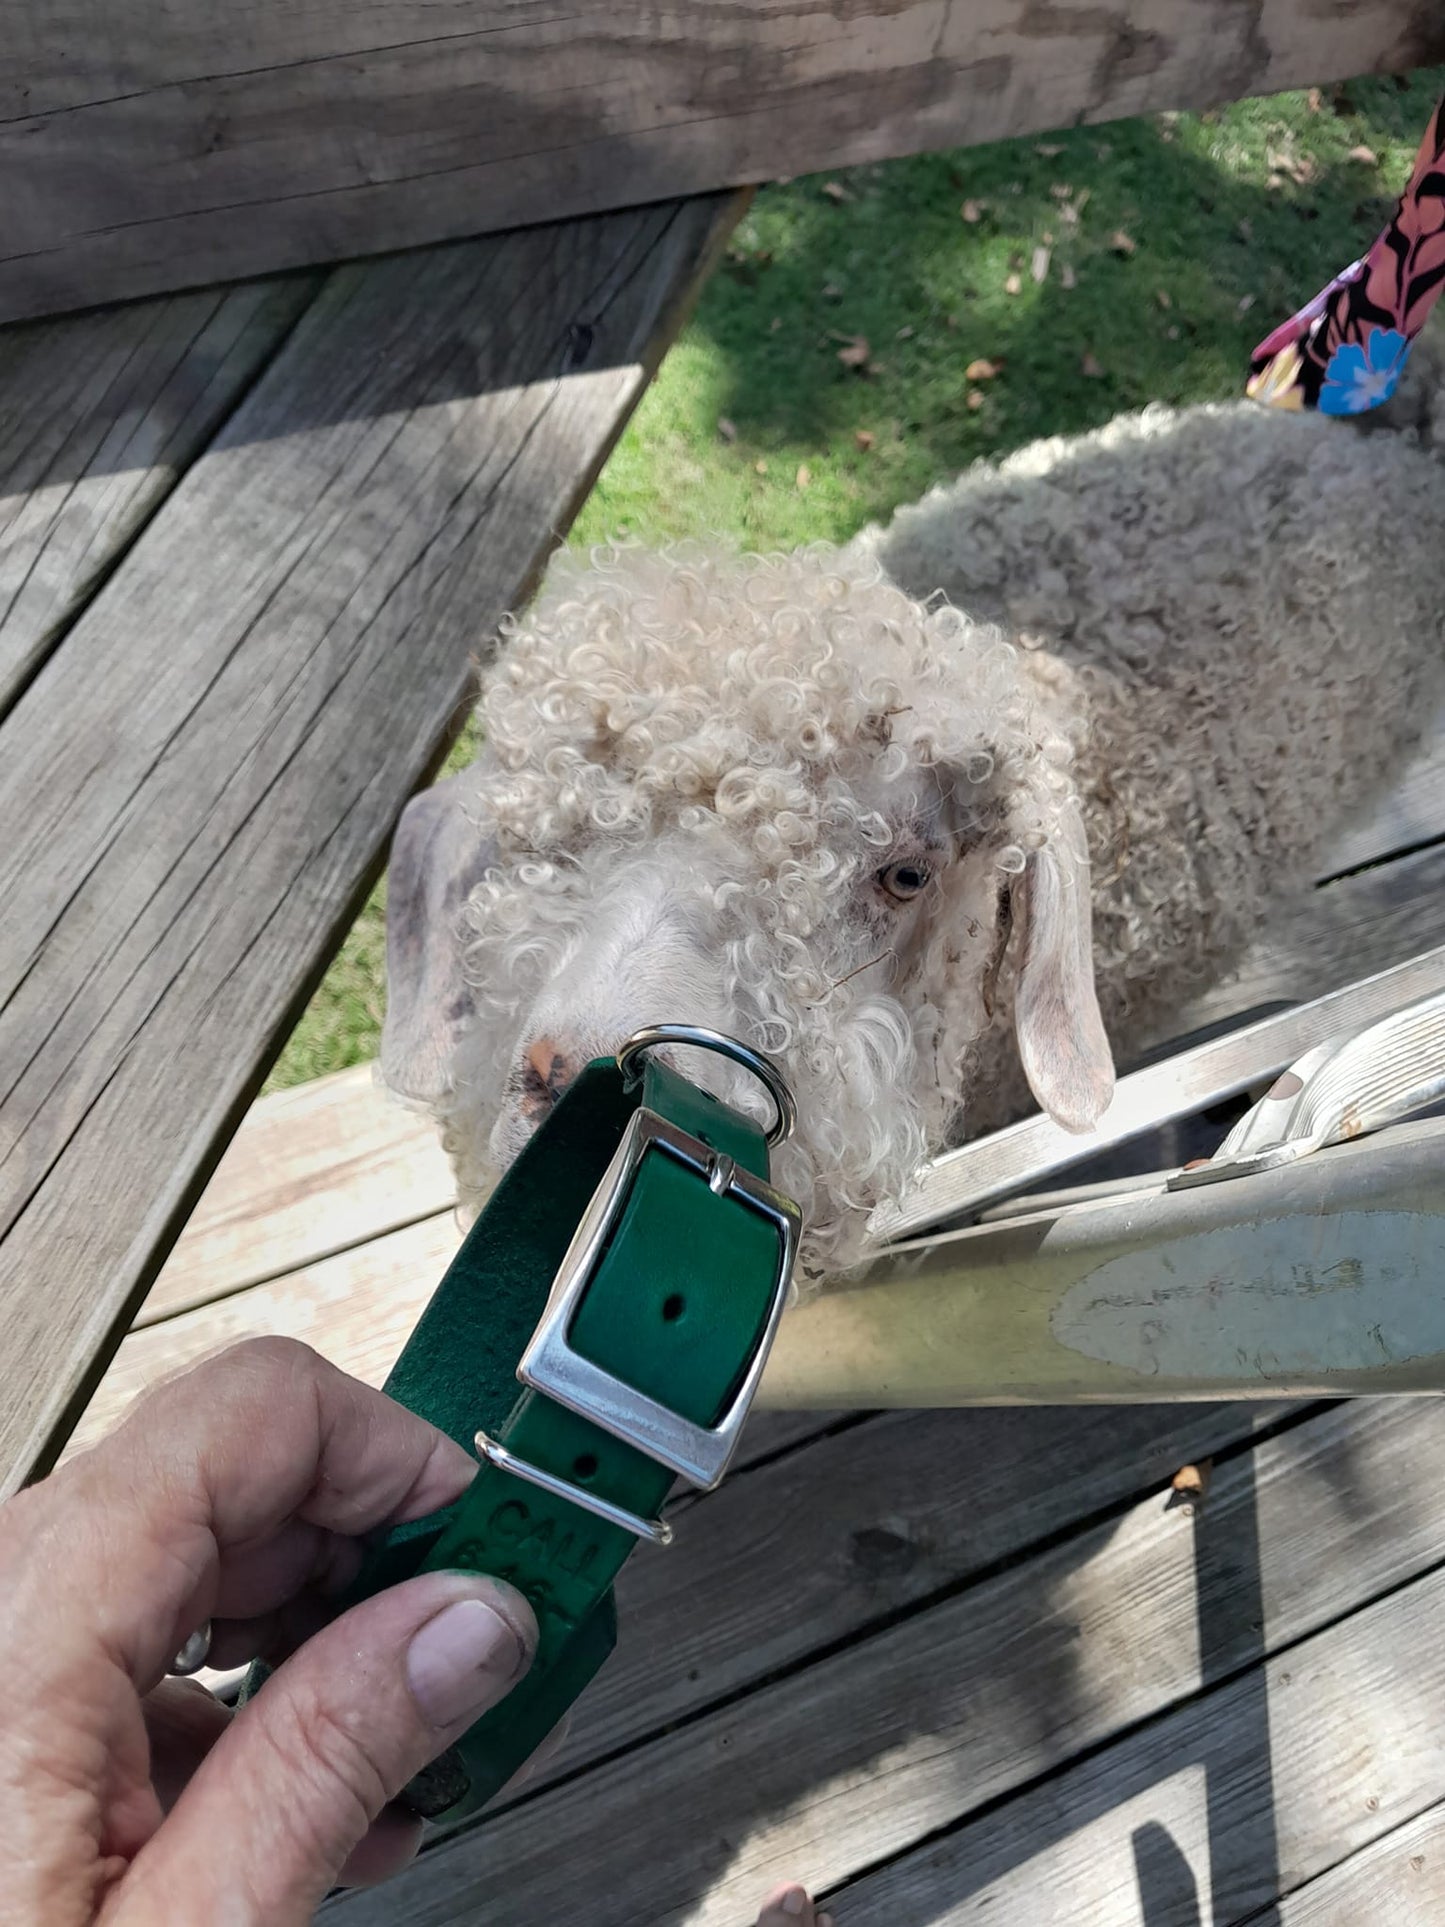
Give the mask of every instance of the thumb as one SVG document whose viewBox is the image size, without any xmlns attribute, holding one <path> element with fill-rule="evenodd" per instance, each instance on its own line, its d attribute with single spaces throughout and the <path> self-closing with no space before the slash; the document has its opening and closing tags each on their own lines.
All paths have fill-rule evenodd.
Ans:
<svg viewBox="0 0 1445 1927">
<path fill-rule="evenodd" d="M 354 1607 L 299 1648 L 240 1712 L 206 1758 L 165 1822 L 133 1863 L 122 1883 L 115 1919 L 128 1923 L 182 1917 L 281 1927 L 306 1924 L 388 1801 L 520 1680 L 530 1664 L 538 1631 L 522 1595 L 499 1583 L 464 1573 L 433 1573 L 410 1580 Z"/>
</svg>

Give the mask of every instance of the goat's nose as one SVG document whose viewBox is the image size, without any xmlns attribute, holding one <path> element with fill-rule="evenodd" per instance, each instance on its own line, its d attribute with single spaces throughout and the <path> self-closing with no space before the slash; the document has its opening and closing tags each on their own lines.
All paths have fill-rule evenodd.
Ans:
<svg viewBox="0 0 1445 1927">
<path fill-rule="evenodd" d="M 535 1040 L 525 1049 L 522 1070 L 522 1108 L 529 1117 L 541 1119 L 547 1113 L 576 1078 L 581 1067 L 579 1052 L 564 1047 L 550 1038 L 543 1037 Z"/>
</svg>

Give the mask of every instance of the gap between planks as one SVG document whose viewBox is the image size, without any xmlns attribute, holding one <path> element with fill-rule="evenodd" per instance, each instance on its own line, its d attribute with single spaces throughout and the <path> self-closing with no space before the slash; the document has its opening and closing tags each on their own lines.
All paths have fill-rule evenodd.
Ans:
<svg viewBox="0 0 1445 1927">
<path fill-rule="evenodd" d="M 533 1797 L 433 1850 L 383 1890 L 334 1903 L 346 1926 L 436 1927 L 485 1914 L 490 1927 L 577 1916 L 601 1927 L 642 1922 L 734 1927 L 778 1876 L 837 1891 L 846 1927 L 957 1919 L 1137 1921 L 1139 1913 L 1110 1913 L 1115 1878 L 1092 1884 L 1110 1814 L 1132 1834 L 1154 1808 L 1197 1858 L 1199 1784 L 1181 1805 L 1169 1788 L 1201 1761 L 1214 1778 L 1206 1815 L 1227 1855 L 1264 1803 L 1286 1885 L 1298 1885 L 1445 1794 L 1445 1413 L 1433 1401 L 1343 1404 L 1223 1465 L 1197 1523 L 1154 1499 L 629 1752 Z M 1234 1921 L 1268 1901 L 1255 1850 L 1217 1884 Z M 944 1902 L 1030 1873 L 1032 1906 L 946 1913 Z M 769 1595 L 773 1612 L 788 1610 L 786 1581 Z"/>
</svg>

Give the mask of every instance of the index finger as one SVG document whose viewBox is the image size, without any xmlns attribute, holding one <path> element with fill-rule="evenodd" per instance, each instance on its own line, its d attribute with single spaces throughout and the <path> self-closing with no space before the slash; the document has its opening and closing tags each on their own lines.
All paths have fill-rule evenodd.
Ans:
<svg viewBox="0 0 1445 1927">
<path fill-rule="evenodd" d="M 350 1537 L 435 1511 L 458 1497 L 476 1474 L 476 1461 L 445 1435 L 380 1392 L 350 1378 L 302 1344 L 282 1339 L 255 1339 L 213 1357 L 140 1399 L 115 1432 L 22 1499 L 45 1505 L 43 1570 L 48 1588 L 59 1584 L 138 1683 L 159 1675 L 173 1655 L 178 1618 L 214 1581 L 226 1549 L 255 1543 L 295 1519 Z"/>
</svg>

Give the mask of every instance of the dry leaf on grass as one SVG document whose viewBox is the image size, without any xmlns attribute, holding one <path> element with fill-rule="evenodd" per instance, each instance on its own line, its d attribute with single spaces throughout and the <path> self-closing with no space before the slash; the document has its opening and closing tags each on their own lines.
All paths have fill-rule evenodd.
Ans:
<svg viewBox="0 0 1445 1927">
<path fill-rule="evenodd" d="M 822 184 L 821 193 L 836 204 L 847 202 L 853 198 L 849 191 L 840 181 L 831 180 Z"/>
<path fill-rule="evenodd" d="M 973 411 L 980 409 L 984 405 L 985 397 L 982 391 L 976 388 L 966 391 L 966 406 Z"/>
<path fill-rule="evenodd" d="M 986 204 L 972 199 L 968 199 L 963 202 L 960 212 L 964 223 L 975 224 L 981 220 Z"/>
<path fill-rule="evenodd" d="M 1081 372 L 1084 377 L 1092 379 L 1103 378 L 1105 370 L 1091 351 L 1085 351 L 1081 358 Z"/>
<path fill-rule="evenodd" d="M 1378 165 L 1378 156 L 1375 151 L 1366 145 L 1359 145 L 1349 150 L 1348 158 L 1369 167 L 1374 167 Z"/>
<path fill-rule="evenodd" d="M 1073 290 L 1077 284 L 1076 273 L 1072 265 L 1067 264 L 1061 269 L 1060 283 L 1064 290 Z"/>
<path fill-rule="evenodd" d="M 1156 293 L 1156 303 L 1163 310 L 1169 310 L 1172 306 L 1172 299 L 1167 290 L 1159 289 Z"/>
<path fill-rule="evenodd" d="M 1017 272 L 1008 274 L 1003 284 L 1004 291 L 1007 295 L 1016 296 L 1021 292 L 1022 285 L 1021 276 Z"/>
<path fill-rule="evenodd" d="M 1041 284 L 1047 279 L 1051 258 L 1051 249 L 1040 244 L 1033 249 L 1030 267 L 1031 279 L 1037 284 Z"/>
<path fill-rule="evenodd" d="M 1307 97 L 1308 112 L 1316 114 L 1322 110 L 1323 102 L 1321 91 L 1318 87 L 1313 87 L 1308 90 Z"/>
<path fill-rule="evenodd" d="M 717 423 L 718 434 L 726 443 L 733 443 L 737 440 L 738 432 L 735 424 L 729 418 L 719 417 Z"/>
<path fill-rule="evenodd" d="M 1178 341 L 1181 337 L 1181 331 L 1177 325 L 1171 325 L 1166 331 L 1166 338 L 1172 341 Z"/>
<path fill-rule="evenodd" d="M 846 344 L 838 349 L 837 358 L 846 367 L 855 369 L 864 367 L 868 364 L 871 352 L 870 345 L 866 337 L 860 335 L 847 339 Z"/>
<path fill-rule="evenodd" d="M 905 325 L 896 331 L 895 339 L 902 341 L 913 337 L 915 330 L 912 325 Z"/>
<path fill-rule="evenodd" d="M 759 458 L 754 465 L 756 473 L 760 475 L 766 475 L 768 472 L 768 464 L 766 458 Z"/>
<path fill-rule="evenodd" d="M 1242 316 L 1250 310 L 1255 303 L 1256 297 L 1251 293 L 1247 293 L 1237 302 L 1237 313 Z"/>
<path fill-rule="evenodd" d="M 1003 371 L 1005 363 L 1003 358 L 993 359 L 979 358 L 970 362 L 965 371 L 965 378 L 970 381 L 987 381 L 995 378 Z"/>
<path fill-rule="evenodd" d="M 1073 190 L 1071 184 L 1060 182 L 1052 183 L 1049 190 L 1052 197 L 1060 201 L 1066 201 L 1072 198 Z"/>
<path fill-rule="evenodd" d="M 1248 217 L 1244 217 L 1237 223 L 1237 232 L 1245 242 L 1252 243 L 1254 239 L 1254 232 L 1252 223 Z"/>
<path fill-rule="evenodd" d="M 775 333 L 781 330 L 783 323 L 781 316 L 776 316 L 772 318 L 769 327 L 769 333 Z"/>
<path fill-rule="evenodd" d="M 864 452 L 871 451 L 875 445 L 876 437 L 872 431 L 858 428 L 855 432 L 855 442 L 858 448 Z"/>
<path fill-rule="evenodd" d="M 824 283 L 821 293 L 824 299 L 831 301 L 841 300 L 843 291 L 840 286 L 832 282 Z"/>
<path fill-rule="evenodd" d="M 808 488 L 812 479 L 810 470 L 805 463 L 798 467 L 795 477 L 795 485 L 800 491 Z"/>
<path fill-rule="evenodd" d="M 1111 249 L 1122 256 L 1132 256 L 1137 250 L 1137 242 L 1125 231 L 1119 228 L 1111 234 L 1109 244 Z"/>
<path fill-rule="evenodd" d="M 1063 144 L 1048 142 L 1035 144 L 1035 152 L 1045 158 L 1053 158 L 1065 152 Z"/>
</svg>

